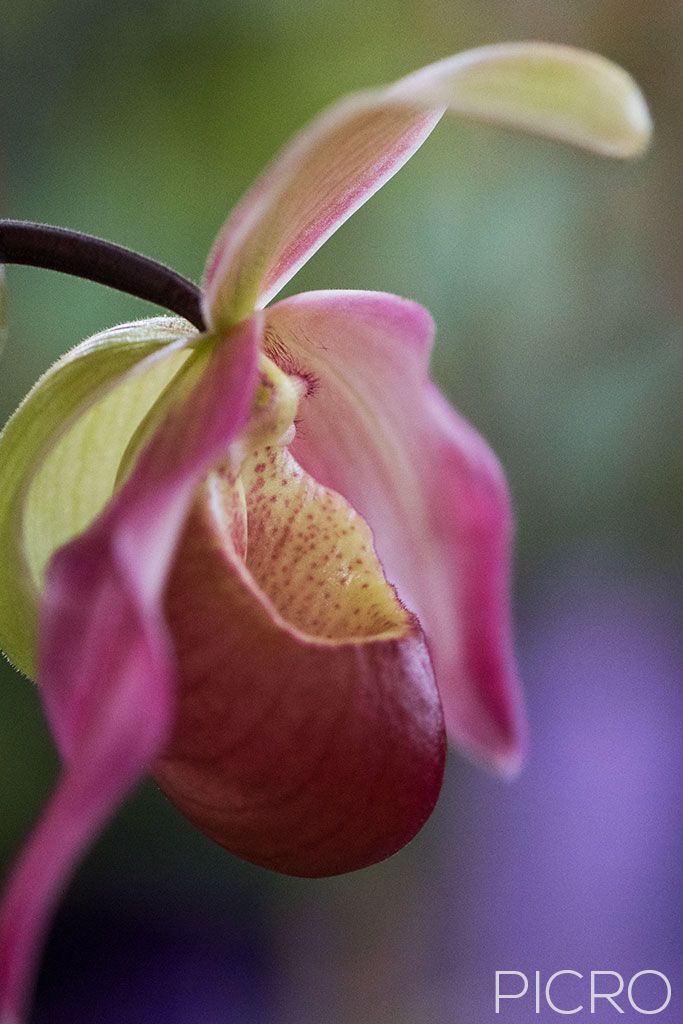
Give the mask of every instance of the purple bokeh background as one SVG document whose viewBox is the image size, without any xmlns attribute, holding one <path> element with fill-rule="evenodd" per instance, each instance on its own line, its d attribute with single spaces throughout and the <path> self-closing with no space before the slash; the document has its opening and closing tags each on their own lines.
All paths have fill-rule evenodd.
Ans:
<svg viewBox="0 0 683 1024">
<path fill-rule="evenodd" d="M 522 777 L 505 792 L 476 773 L 467 779 L 469 852 L 458 855 L 465 872 L 449 888 L 444 949 L 458 948 L 463 958 L 452 975 L 454 1019 L 482 1021 L 493 1012 L 493 971 L 502 970 L 541 971 L 546 979 L 554 970 L 617 970 L 628 980 L 637 970 L 659 969 L 675 984 L 681 977 L 681 930 L 680 897 L 682 887 L 680 791 L 683 740 L 680 727 L 683 716 L 680 603 L 670 578 L 626 573 L 625 560 L 608 561 L 597 551 L 566 564 L 543 581 L 526 610 L 522 649 L 524 675 L 530 690 L 532 745 L 529 763 Z M 502 1004 L 499 1019 L 514 1022 L 539 1021 L 530 998 Z M 587 983 L 565 979 L 566 1008 L 586 1001 Z M 681 1005 L 674 1000 L 657 1020 L 680 1020 Z M 606 1005 L 604 1019 L 619 1015 Z M 458 977 L 469 981 L 458 987 Z"/>
</svg>

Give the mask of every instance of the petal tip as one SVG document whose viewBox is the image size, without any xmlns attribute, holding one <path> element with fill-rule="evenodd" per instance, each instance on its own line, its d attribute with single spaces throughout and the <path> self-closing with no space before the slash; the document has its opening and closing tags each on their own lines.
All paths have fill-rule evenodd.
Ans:
<svg viewBox="0 0 683 1024">
<path fill-rule="evenodd" d="M 527 747 L 526 730 L 520 729 L 519 734 L 505 739 L 501 737 L 499 742 L 483 744 L 481 740 L 463 736 L 461 731 L 457 737 L 451 733 L 451 739 L 465 758 L 474 765 L 487 771 L 505 782 L 515 782 L 525 768 L 527 757 Z"/>
<path fill-rule="evenodd" d="M 627 158 L 635 158 L 643 156 L 651 143 L 653 131 L 653 124 L 651 115 L 645 98 L 635 82 L 631 79 L 632 91 L 624 107 L 625 119 L 627 130 L 624 135 L 623 148 L 617 155 Z"/>
<path fill-rule="evenodd" d="M 503 780 L 507 782 L 513 782 L 518 779 L 525 767 L 527 758 L 527 746 L 525 741 L 508 750 L 499 752 L 492 765 L 494 772 Z"/>
</svg>

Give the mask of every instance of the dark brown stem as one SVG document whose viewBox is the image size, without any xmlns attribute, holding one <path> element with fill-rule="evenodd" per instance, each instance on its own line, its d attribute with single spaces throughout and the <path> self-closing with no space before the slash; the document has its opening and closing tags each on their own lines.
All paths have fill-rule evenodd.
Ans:
<svg viewBox="0 0 683 1024">
<path fill-rule="evenodd" d="M 201 293 L 197 286 L 166 266 L 128 249 L 98 238 L 62 228 L 22 221 L 0 220 L 0 263 L 29 265 L 58 271 L 100 283 L 156 304 L 186 319 L 202 332 L 206 329 L 200 302 Z"/>
</svg>

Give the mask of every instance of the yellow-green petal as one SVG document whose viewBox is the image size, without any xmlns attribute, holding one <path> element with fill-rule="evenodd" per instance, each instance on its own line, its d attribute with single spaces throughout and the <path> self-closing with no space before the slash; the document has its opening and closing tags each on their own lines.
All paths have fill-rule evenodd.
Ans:
<svg viewBox="0 0 683 1024">
<path fill-rule="evenodd" d="M 598 54 L 567 46 L 537 42 L 518 42 L 484 47 L 446 59 L 412 74 L 396 83 L 386 94 L 399 102 L 419 101 L 424 104 L 443 104 L 450 112 L 553 138 L 606 156 L 630 158 L 643 154 L 650 139 L 652 124 L 646 102 L 636 82 L 624 69 Z"/>
</svg>

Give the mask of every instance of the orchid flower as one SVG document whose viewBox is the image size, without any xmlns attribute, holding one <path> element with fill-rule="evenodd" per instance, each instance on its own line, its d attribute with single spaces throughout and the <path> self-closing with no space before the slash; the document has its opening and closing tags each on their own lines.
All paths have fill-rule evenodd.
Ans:
<svg viewBox="0 0 683 1024">
<path fill-rule="evenodd" d="M 541 134 L 617 157 L 635 157 L 647 144 L 650 120 L 643 98 L 629 75 L 601 57 L 560 46 L 518 43 L 483 48 L 435 63 L 387 87 L 349 97 L 324 113 L 282 152 L 228 218 L 208 260 L 202 291 L 142 257 L 73 233 L 7 221 L 0 231 L 0 261 L 50 266 L 156 299 L 173 313 L 105 331 L 75 347 L 41 378 L 8 423 L 0 440 L 0 643 L 15 666 L 37 682 L 63 765 L 56 790 L 10 876 L 0 914 L 0 1022 L 22 1021 L 39 950 L 56 900 L 85 850 L 133 786 L 147 771 L 194 824 L 227 849 L 259 865 L 302 876 L 328 875 L 370 865 L 395 852 L 417 833 L 434 806 L 442 780 L 446 733 L 465 753 L 508 775 L 519 768 L 525 735 L 508 612 L 511 510 L 504 475 L 484 439 L 449 407 L 427 375 L 434 330 L 430 315 L 412 300 L 371 292 L 313 292 L 267 305 L 331 234 L 412 156 L 447 111 Z"/>
</svg>

